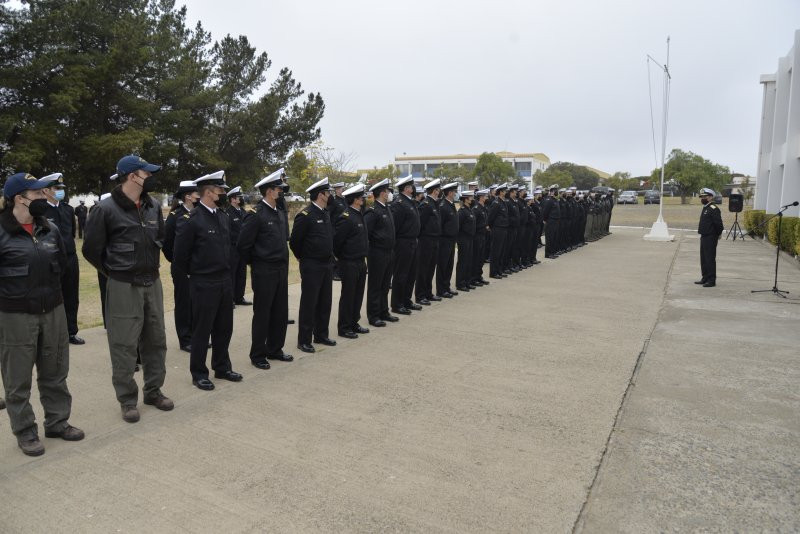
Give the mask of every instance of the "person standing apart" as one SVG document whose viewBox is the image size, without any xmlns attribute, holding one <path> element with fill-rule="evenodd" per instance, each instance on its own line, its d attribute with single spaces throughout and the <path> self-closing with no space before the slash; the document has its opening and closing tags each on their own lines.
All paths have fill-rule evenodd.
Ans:
<svg viewBox="0 0 800 534">
<path fill-rule="evenodd" d="M 212 344 L 211 364 L 215 378 L 238 382 L 242 380 L 242 375 L 233 371 L 229 354 L 229 346 L 233 328 L 233 300 L 231 274 L 230 218 L 221 209 L 226 199 L 224 171 L 218 171 L 195 180 L 200 198 L 198 206 L 177 232 L 174 254 L 174 264 L 177 272 L 189 275 L 192 310 L 192 331 L 190 361 L 190 371 L 193 385 L 202 390 L 209 391 L 216 387 L 209 378 L 209 370 L 206 364 L 209 336 Z"/>
<path fill-rule="evenodd" d="M 75 241 L 75 217 L 74 210 L 66 200 L 66 188 L 61 172 L 42 177 L 43 182 L 50 182 L 44 190 L 48 205 L 45 217 L 59 229 L 67 255 L 65 268 L 62 270 L 61 283 L 69 335 L 69 344 L 82 345 L 86 342 L 77 336 L 78 328 L 77 319 L 79 304 L 79 265 L 77 257 Z"/>
<path fill-rule="evenodd" d="M 253 291 L 253 314 L 251 326 L 251 347 L 249 357 L 253 366 L 259 369 L 266 370 L 270 368 L 269 358 L 291 363 L 293 357 L 283 352 L 287 328 L 288 306 L 288 264 L 289 260 L 286 236 L 286 220 L 277 205 L 283 186 L 281 169 L 257 182 L 255 186 L 263 197 L 253 213 L 245 219 L 237 246 L 242 260 L 251 265 L 251 283 Z"/>
<path fill-rule="evenodd" d="M 703 287 L 714 287 L 716 283 L 716 254 L 717 244 L 724 228 L 719 208 L 713 203 L 714 191 L 708 188 L 703 188 L 700 193 L 700 198 L 703 205 L 698 228 L 698 234 L 700 234 L 700 254 L 702 279 L 695 282 Z"/>
<path fill-rule="evenodd" d="M 373 185 L 370 189 L 374 199 L 373 205 L 365 212 L 364 219 L 368 231 L 369 249 L 367 261 L 368 271 L 367 300 L 367 315 L 370 326 L 381 327 L 386 326 L 386 322 L 396 322 L 400 319 L 390 314 L 389 305 L 389 292 L 392 274 L 392 256 L 395 245 L 395 231 L 393 215 L 389 205 L 390 183 L 387 178 Z"/>
<path fill-rule="evenodd" d="M 69 367 L 69 352 L 68 333 L 63 301 L 60 272 L 67 265 L 67 253 L 58 228 L 44 217 L 48 206 L 42 189 L 49 186 L 49 181 L 39 180 L 27 173 L 17 173 L 8 178 L 3 189 L 3 205 L 0 211 L 0 364 L 6 404 L 12 430 L 23 453 L 29 456 L 39 456 L 46 451 L 38 436 L 38 428 L 30 401 L 33 368 L 36 367 L 39 395 L 45 414 L 45 437 L 57 437 L 69 441 L 84 439 L 84 432 L 69 424 L 72 398 L 66 383 Z"/>
<path fill-rule="evenodd" d="M 347 209 L 339 215 L 334 224 L 334 254 L 337 258 L 341 280 L 341 291 L 338 314 L 338 335 L 350 339 L 356 339 L 359 334 L 367 334 L 370 330 L 359 325 L 367 274 L 366 258 L 369 250 L 368 234 L 362 211 L 365 195 L 365 185 L 358 184 L 345 190 L 343 196 L 348 205 Z"/>
<path fill-rule="evenodd" d="M 143 402 L 165 411 L 173 410 L 175 404 L 161 392 L 165 377 L 166 338 L 164 322 L 163 291 L 159 275 L 159 259 L 164 239 L 164 222 L 160 204 L 147 194 L 158 188 L 156 173 L 161 170 L 161 166 L 150 164 L 137 155 L 129 155 L 120 159 L 117 165 L 119 185 L 112 190 L 110 197 L 100 201 L 88 219 L 82 251 L 86 259 L 99 271 L 108 277 L 106 292 L 106 312 L 107 332 L 112 368 L 112 383 L 125 421 L 131 423 L 139 422 L 140 416 L 137 406 L 138 388 L 134 376 L 138 354 L 140 349 L 144 381 Z"/>
<path fill-rule="evenodd" d="M 77 218 L 78 226 L 78 238 L 83 239 L 83 235 L 86 221 L 88 214 L 88 209 L 85 204 L 85 201 L 81 200 L 78 206 L 74 209 L 75 217 Z"/>
<path fill-rule="evenodd" d="M 334 347 L 337 342 L 329 338 L 329 325 L 332 301 L 333 261 L 333 228 L 326 208 L 330 194 L 330 186 L 326 177 L 306 189 L 312 202 L 296 215 L 289 243 L 290 248 L 300 264 L 301 284 L 301 296 L 298 323 L 298 349 L 309 354 L 316 351 L 312 344 L 312 334 L 316 343 Z"/>
<path fill-rule="evenodd" d="M 180 182 L 179 186 L 174 196 L 175 205 L 168 215 L 165 222 L 165 237 L 163 249 L 164 256 L 171 264 L 170 271 L 173 283 L 174 297 L 174 319 L 180 350 L 191 353 L 192 325 L 192 309 L 189 278 L 187 274 L 178 272 L 173 262 L 175 238 L 179 227 L 186 222 L 199 201 L 199 195 L 194 181 L 189 180 Z"/>
</svg>

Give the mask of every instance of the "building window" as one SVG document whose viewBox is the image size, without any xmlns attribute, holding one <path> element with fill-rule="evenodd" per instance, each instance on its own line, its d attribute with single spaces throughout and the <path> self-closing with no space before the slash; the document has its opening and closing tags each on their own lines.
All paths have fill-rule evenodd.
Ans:
<svg viewBox="0 0 800 534">
<path fill-rule="evenodd" d="M 418 177 L 422 177 L 424 174 L 425 165 L 423 164 L 411 164 L 411 173 L 415 178 Z"/>
</svg>

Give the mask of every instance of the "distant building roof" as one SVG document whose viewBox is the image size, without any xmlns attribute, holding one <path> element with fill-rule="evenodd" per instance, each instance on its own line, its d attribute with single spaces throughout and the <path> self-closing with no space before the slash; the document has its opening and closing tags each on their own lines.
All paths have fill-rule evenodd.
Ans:
<svg viewBox="0 0 800 534">
<path fill-rule="evenodd" d="M 481 154 L 454 154 L 452 155 L 428 155 L 412 156 L 404 155 L 395 157 L 395 161 L 433 160 L 438 161 L 470 159 L 478 159 Z M 494 153 L 501 158 L 531 158 L 550 163 L 549 157 L 542 153 L 514 153 L 506 151 L 503 151 Z"/>
</svg>

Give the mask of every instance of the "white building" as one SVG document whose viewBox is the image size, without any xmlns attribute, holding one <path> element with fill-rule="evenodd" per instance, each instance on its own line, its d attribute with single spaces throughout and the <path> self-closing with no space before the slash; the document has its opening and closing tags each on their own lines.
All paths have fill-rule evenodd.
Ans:
<svg viewBox="0 0 800 534">
<path fill-rule="evenodd" d="M 444 166 L 463 167 L 467 169 L 474 168 L 480 155 L 456 154 L 454 155 L 432 156 L 395 156 L 394 165 L 398 168 L 400 176 L 412 175 L 416 178 L 430 178 L 437 167 Z M 532 185 L 532 176 L 538 170 L 545 170 L 551 164 L 550 159 L 543 153 L 522 153 L 498 152 L 495 154 L 513 165 L 518 177 L 526 181 L 529 189 Z"/>
<path fill-rule="evenodd" d="M 765 210 L 769 213 L 775 213 L 784 205 L 800 200 L 800 30 L 796 30 L 794 37 L 794 43 L 787 55 L 778 59 L 778 69 L 774 74 L 762 75 L 760 82 L 763 86 L 763 96 L 756 189 L 754 209 Z M 800 207 L 792 207 L 785 214 L 797 217 L 800 213 Z"/>
</svg>

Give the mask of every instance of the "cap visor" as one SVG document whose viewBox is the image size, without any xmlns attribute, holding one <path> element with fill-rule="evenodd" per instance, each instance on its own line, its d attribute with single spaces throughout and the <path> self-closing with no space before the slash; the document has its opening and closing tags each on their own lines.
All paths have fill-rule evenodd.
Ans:
<svg viewBox="0 0 800 534">
<path fill-rule="evenodd" d="M 141 168 L 144 170 L 148 172 L 155 173 L 160 171 L 162 167 L 158 165 L 150 164 L 149 163 L 143 167 Z"/>
</svg>

